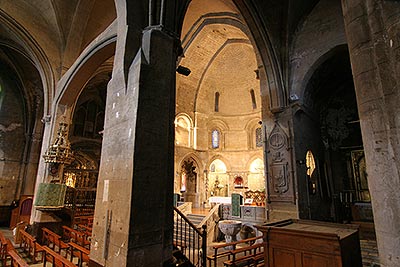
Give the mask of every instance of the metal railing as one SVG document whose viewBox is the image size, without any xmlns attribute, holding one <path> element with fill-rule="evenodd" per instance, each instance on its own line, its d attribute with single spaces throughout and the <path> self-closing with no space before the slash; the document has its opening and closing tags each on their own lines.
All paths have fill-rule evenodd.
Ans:
<svg viewBox="0 0 400 267">
<path fill-rule="evenodd" d="M 174 206 L 174 225 L 173 242 L 175 247 L 179 249 L 182 253 L 194 266 L 199 267 L 206 267 L 207 241 L 207 236 L 206 225 L 203 225 L 201 229 L 199 229 L 178 209 Z"/>
</svg>

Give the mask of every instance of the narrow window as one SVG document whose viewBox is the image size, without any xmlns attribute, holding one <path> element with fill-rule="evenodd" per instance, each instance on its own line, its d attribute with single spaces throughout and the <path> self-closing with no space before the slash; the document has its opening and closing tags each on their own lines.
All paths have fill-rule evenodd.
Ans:
<svg viewBox="0 0 400 267">
<path fill-rule="evenodd" d="M 219 100 L 220 94 L 221 93 L 217 92 L 215 94 L 215 107 L 214 111 L 217 112 L 219 112 Z"/>
<path fill-rule="evenodd" d="M 262 135 L 262 131 L 261 127 L 260 127 L 256 129 L 255 133 L 256 143 L 256 147 L 262 147 L 263 145 Z"/>
<path fill-rule="evenodd" d="M 212 142 L 212 148 L 214 149 L 219 148 L 219 142 L 220 134 L 218 130 L 214 130 L 213 129 L 211 138 Z"/>
<path fill-rule="evenodd" d="M 258 108 L 257 107 L 255 95 L 253 88 L 252 90 L 251 88 L 250 92 L 252 103 L 253 110 L 254 109 Z"/>
</svg>

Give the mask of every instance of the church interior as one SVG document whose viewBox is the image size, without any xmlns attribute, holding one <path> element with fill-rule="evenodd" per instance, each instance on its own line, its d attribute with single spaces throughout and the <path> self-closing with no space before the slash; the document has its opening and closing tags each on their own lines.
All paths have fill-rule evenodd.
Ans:
<svg viewBox="0 0 400 267">
<path fill-rule="evenodd" d="M 399 125 L 400 41 L 400 2 L 384 0 L 138 0 L 0 0 L 0 266 L 164 266 L 215 266 L 322 267 L 400 267 L 400 145 Z"/>
</svg>

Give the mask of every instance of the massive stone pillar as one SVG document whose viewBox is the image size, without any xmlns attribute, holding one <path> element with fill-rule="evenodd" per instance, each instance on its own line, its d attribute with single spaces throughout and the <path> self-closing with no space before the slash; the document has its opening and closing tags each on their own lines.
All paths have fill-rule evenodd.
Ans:
<svg viewBox="0 0 400 267">
<path fill-rule="evenodd" d="M 400 266 L 400 203 L 399 199 L 400 177 L 400 122 L 399 118 L 400 108 L 399 84 L 400 80 L 400 40 L 399 36 L 400 30 L 400 3 L 396 1 L 370 0 L 342 0 L 342 4 L 356 93 L 367 166 L 368 182 L 371 195 L 379 253 L 382 266 L 391 267 Z"/>
<path fill-rule="evenodd" d="M 97 195 L 91 254 L 91 266 L 168 266 L 172 256 L 174 153 L 175 76 L 178 40 L 160 26 L 151 26 L 144 29 L 141 46 L 129 68 L 126 83 L 123 76 L 124 58 L 120 55 L 121 43 L 117 43 L 117 49 L 113 75 L 108 87 L 105 125 Z"/>
</svg>

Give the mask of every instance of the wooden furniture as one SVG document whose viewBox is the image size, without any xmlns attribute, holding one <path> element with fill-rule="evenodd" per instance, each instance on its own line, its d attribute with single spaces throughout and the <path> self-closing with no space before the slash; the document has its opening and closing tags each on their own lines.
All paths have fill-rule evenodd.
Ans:
<svg viewBox="0 0 400 267">
<path fill-rule="evenodd" d="M 82 267 L 83 262 L 89 263 L 89 255 L 90 251 L 87 249 L 73 242 L 69 242 L 68 244 L 70 247 L 70 251 L 71 263 L 72 261 L 74 256 L 77 257 L 78 257 L 78 266 L 81 267 Z"/>
<path fill-rule="evenodd" d="M 36 239 L 24 230 L 20 230 L 21 237 L 21 241 L 20 245 L 27 254 L 31 259 L 33 263 L 37 262 L 38 256 L 40 253 L 41 257 L 41 261 L 43 260 L 44 256 L 44 252 L 43 247 L 36 242 Z"/>
<path fill-rule="evenodd" d="M 257 236 L 259 237 L 254 237 L 233 242 L 216 245 L 213 246 L 214 254 L 206 256 L 210 267 L 213 265 L 215 267 L 217 266 L 217 260 L 223 258 L 227 258 L 229 261 L 232 255 L 231 251 L 235 250 L 237 246 L 243 245 L 248 247 L 250 243 L 251 244 L 253 244 L 257 240 L 262 238 L 262 236 Z M 227 247 L 231 247 L 234 249 L 230 250 L 226 250 Z M 214 264 L 211 263 L 213 262 Z"/>
<path fill-rule="evenodd" d="M 16 267 L 29 267 L 29 264 L 22 259 L 15 250 L 12 250 L 8 252 L 8 256 L 9 254 L 11 261 L 11 265 L 9 266 Z"/>
<path fill-rule="evenodd" d="M 10 228 L 14 228 L 17 224 L 18 223 L 22 221 L 28 224 L 29 224 L 31 212 L 33 201 L 33 195 L 22 195 L 20 199 L 19 204 L 16 208 L 13 209 L 11 213 Z"/>
<path fill-rule="evenodd" d="M 44 227 L 45 228 L 42 228 L 43 233 L 42 238 L 42 244 L 46 245 L 47 246 L 51 249 L 58 252 L 59 253 L 64 249 L 70 248 L 69 247 L 69 246 L 61 240 L 61 236 Z"/>
<path fill-rule="evenodd" d="M 358 230 L 358 226 L 311 221 L 291 219 L 256 227 L 263 233 L 266 244 L 265 261 L 269 267 L 308 267 L 312 266 L 323 267 L 362 267 L 362 263 Z"/>
<path fill-rule="evenodd" d="M 46 263 L 46 262 L 50 262 L 51 263 L 53 267 L 76 267 L 76 265 L 51 249 L 48 247 L 45 246 L 43 247 L 45 252 L 44 262 L 43 266 L 47 266 Z"/>
<path fill-rule="evenodd" d="M 90 249 L 90 241 L 89 241 L 85 232 L 82 232 L 71 228 L 67 226 L 62 226 L 63 230 L 63 239 L 68 241 L 69 242 L 73 242 L 83 247 L 88 247 L 86 248 Z"/>
<path fill-rule="evenodd" d="M 7 252 L 7 246 L 8 244 L 6 239 L 1 231 L 0 232 L 0 261 L 2 261 L 2 266 L 6 266 Z"/>
<path fill-rule="evenodd" d="M 264 248 L 265 244 L 263 243 L 256 243 L 256 244 L 240 248 L 233 250 L 230 251 L 231 256 L 232 254 L 232 259 L 228 260 L 224 262 L 224 266 L 230 267 L 241 266 L 252 266 L 257 265 L 262 262 L 264 261 Z"/>
</svg>

